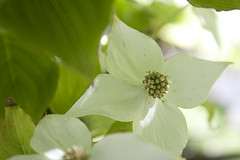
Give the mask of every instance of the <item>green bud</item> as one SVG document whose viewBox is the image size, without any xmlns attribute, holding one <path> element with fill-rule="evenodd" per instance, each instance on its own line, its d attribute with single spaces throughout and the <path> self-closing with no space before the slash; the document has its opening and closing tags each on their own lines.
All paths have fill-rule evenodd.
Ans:
<svg viewBox="0 0 240 160">
<path fill-rule="evenodd" d="M 162 74 L 158 72 L 152 72 L 148 71 L 146 77 L 145 75 L 145 79 L 142 82 L 144 86 L 145 89 L 147 90 L 148 94 L 154 98 L 158 98 L 164 101 L 164 95 L 168 93 L 167 92 L 169 88 L 169 84 L 171 81 L 170 82 L 169 77 Z"/>
</svg>

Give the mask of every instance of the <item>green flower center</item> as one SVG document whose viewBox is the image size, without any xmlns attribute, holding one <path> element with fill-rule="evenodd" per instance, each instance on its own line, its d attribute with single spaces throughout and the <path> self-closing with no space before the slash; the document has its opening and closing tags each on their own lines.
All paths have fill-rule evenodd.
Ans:
<svg viewBox="0 0 240 160">
<path fill-rule="evenodd" d="M 75 146 L 75 145 L 67 149 L 65 154 L 63 158 L 63 160 L 88 160 L 89 156 L 89 154 L 85 152 L 83 148 L 78 146 Z"/>
<path fill-rule="evenodd" d="M 169 85 L 171 82 L 168 76 L 166 76 L 158 72 L 152 72 L 148 71 L 147 73 L 148 73 L 143 81 L 144 87 L 148 92 L 148 94 L 154 98 L 158 98 L 162 100 L 163 102 L 164 98 L 164 95 L 168 93 Z"/>
</svg>

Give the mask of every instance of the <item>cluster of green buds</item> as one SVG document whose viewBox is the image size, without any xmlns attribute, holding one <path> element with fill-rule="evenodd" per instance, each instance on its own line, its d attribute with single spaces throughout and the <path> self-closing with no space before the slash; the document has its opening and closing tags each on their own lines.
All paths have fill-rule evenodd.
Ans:
<svg viewBox="0 0 240 160">
<path fill-rule="evenodd" d="M 76 146 L 75 145 L 67 149 L 65 154 L 63 158 L 63 160 L 88 160 L 89 156 L 90 155 L 86 152 L 84 150 L 82 147 Z"/>
<path fill-rule="evenodd" d="M 154 98 L 158 98 L 164 101 L 164 95 L 168 92 L 169 86 L 169 85 L 171 82 L 168 76 L 166 76 L 158 72 L 152 72 L 148 71 L 147 73 L 148 73 L 143 81 L 144 88 L 148 91 L 148 94 Z"/>
</svg>

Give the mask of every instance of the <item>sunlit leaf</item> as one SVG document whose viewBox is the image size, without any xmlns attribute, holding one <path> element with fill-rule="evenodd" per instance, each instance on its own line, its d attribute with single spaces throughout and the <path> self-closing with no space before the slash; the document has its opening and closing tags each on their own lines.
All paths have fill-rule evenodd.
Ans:
<svg viewBox="0 0 240 160">
<path fill-rule="evenodd" d="M 5 108 L 5 118 L 1 129 L 0 136 L 0 160 L 5 160 L 5 159 L 14 155 L 23 154 L 27 154 L 34 153 L 30 146 L 30 140 L 33 134 L 35 127 L 35 126 L 32 120 L 27 113 L 25 113 L 22 109 L 17 106 L 9 106 Z"/>
<path fill-rule="evenodd" d="M 36 128 L 32 139 L 31 140 L 31 146 L 35 151 L 39 153 L 43 153 L 56 148 L 63 150 L 63 151 L 70 147 L 74 146 L 72 145 L 82 146 L 85 150 L 89 150 L 91 146 L 91 139 L 90 134 L 86 126 L 79 119 L 65 116 L 63 115 L 58 115 L 50 114 L 52 115 L 48 115 L 42 119 L 39 123 Z"/>
<path fill-rule="evenodd" d="M 50 109 L 55 113 L 59 113 L 63 114 L 70 109 L 73 104 L 77 101 L 87 88 L 88 86 L 85 78 L 80 73 L 73 70 L 67 66 L 63 64 L 60 64 L 60 74 L 57 88 L 56 93 L 50 105 Z"/>
<path fill-rule="evenodd" d="M 0 105 L 1 111 L 7 102 L 7 97 L 13 97 L 14 101 L 24 109 L 28 113 L 32 116 L 35 121 L 39 120 L 48 106 L 55 92 L 57 83 L 58 75 L 58 67 L 53 57 L 47 54 L 42 53 L 42 51 L 32 47 L 24 45 L 18 41 L 8 36 L 7 32 L 1 32 L 0 35 L 0 99 Z"/>
<path fill-rule="evenodd" d="M 66 0 L 50 0 L 46 1 L 38 0 L 1 0 L 0 5 L 0 23 L 3 28 L 7 30 L 13 35 L 25 42 L 30 43 L 62 58 L 64 62 L 74 67 L 78 70 L 91 77 L 95 77 L 99 70 L 99 66 L 97 54 L 98 41 L 102 32 L 107 25 L 109 16 L 111 9 L 112 0 Z"/>
<path fill-rule="evenodd" d="M 187 1 L 193 5 L 193 6 L 198 7 L 209 8 L 213 8 L 217 10 L 218 11 L 226 10 L 227 12 L 227 10 L 240 9 L 240 4 L 239 0 L 189 0 Z"/>
</svg>

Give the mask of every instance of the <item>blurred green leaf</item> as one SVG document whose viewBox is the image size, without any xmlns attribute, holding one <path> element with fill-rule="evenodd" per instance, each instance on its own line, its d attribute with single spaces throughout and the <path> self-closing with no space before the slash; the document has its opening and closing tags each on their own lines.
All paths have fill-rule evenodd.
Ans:
<svg viewBox="0 0 240 160">
<path fill-rule="evenodd" d="M 27 113 L 25 113 L 22 109 L 17 106 L 10 106 L 5 108 L 5 119 L 2 126 L 0 136 L 0 160 L 5 160 L 5 159 L 14 155 L 21 154 L 27 154 L 34 153 L 30 146 L 30 140 L 33 135 L 34 130 L 35 128 L 34 124 L 32 120 Z"/>
<path fill-rule="evenodd" d="M 141 5 L 134 1 L 124 0 L 115 0 L 114 6 L 114 10 L 117 16 L 130 26 L 138 30 L 147 30 L 150 24 L 150 19 L 152 15 L 151 15 L 147 9 L 147 7 L 143 5 Z"/>
<path fill-rule="evenodd" d="M 211 127 L 214 128 L 218 128 L 220 125 L 225 124 L 223 122 L 225 115 L 225 111 L 218 105 L 208 100 L 209 101 L 207 101 L 200 106 L 202 106 L 207 110 L 208 114 L 208 121 Z"/>
<path fill-rule="evenodd" d="M 64 64 L 61 63 L 60 66 L 60 76 L 58 81 L 58 85 L 56 93 L 50 105 L 50 109 L 55 113 L 63 114 L 71 108 L 73 104 L 77 101 L 87 88 L 88 87 L 88 83 L 87 83 L 85 78 L 78 72 L 69 67 Z"/>
<path fill-rule="evenodd" d="M 225 11 L 236 9 L 240 9 L 240 1 L 238 0 L 189 0 L 187 1 L 193 5 L 193 6 L 198 7 L 209 8 L 213 8 L 217 10 L 218 11 L 227 10 Z"/>
<path fill-rule="evenodd" d="M 197 8 L 193 8 L 193 12 L 197 15 L 203 27 L 208 30 L 212 33 L 218 45 L 221 46 L 221 45 L 218 29 L 217 21 L 217 17 L 214 11 L 213 13 L 213 10 L 207 9 Z"/>
<path fill-rule="evenodd" d="M 92 78 L 96 76 L 100 71 L 97 53 L 98 43 L 101 34 L 108 22 L 109 16 L 111 9 L 112 0 L 58 0 L 50 0 L 46 1 L 38 0 L 1 0 L 0 5 L 0 23 L 2 27 L 21 40 L 43 49 L 62 58 L 64 62 Z"/>
<path fill-rule="evenodd" d="M 140 4 L 134 1 L 122 0 L 116 0 L 115 3 L 115 10 L 116 14 L 120 19 L 131 27 L 149 34 L 150 33 L 154 32 L 154 33 L 159 31 L 159 29 L 165 24 L 176 20 L 178 19 L 176 18 L 181 16 L 180 11 L 183 9 L 171 4 L 167 4 L 162 2 L 154 2 L 149 5 Z"/>
<path fill-rule="evenodd" d="M 5 31 L 0 34 L 0 76 L 3 78 L 0 78 L 0 107 L 2 111 L 7 101 L 5 100 L 9 97 L 13 97 L 14 101 L 22 107 L 26 112 L 32 116 L 35 121 L 39 120 L 48 106 L 51 100 L 54 95 L 56 88 L 58 76 L 58 67 L 53 57 L 47 54 L 43 54 L 41 50 L 37 50 L 36 48 L 28 47 L 23 45 L 14 39 L 9 37 Z"/>
<path fill-rule="evenodd" d="M 115 120 L 109 118 L 104 116 L 96 115 L 91 115 L 87 116 L 84 116 L 80 118 L 87 126 L 90 132 L 92 137 L 96 137 L 104 135 L 109 131 L 109 129 L 111 126 L 115 121 Z"/>
</svg>

